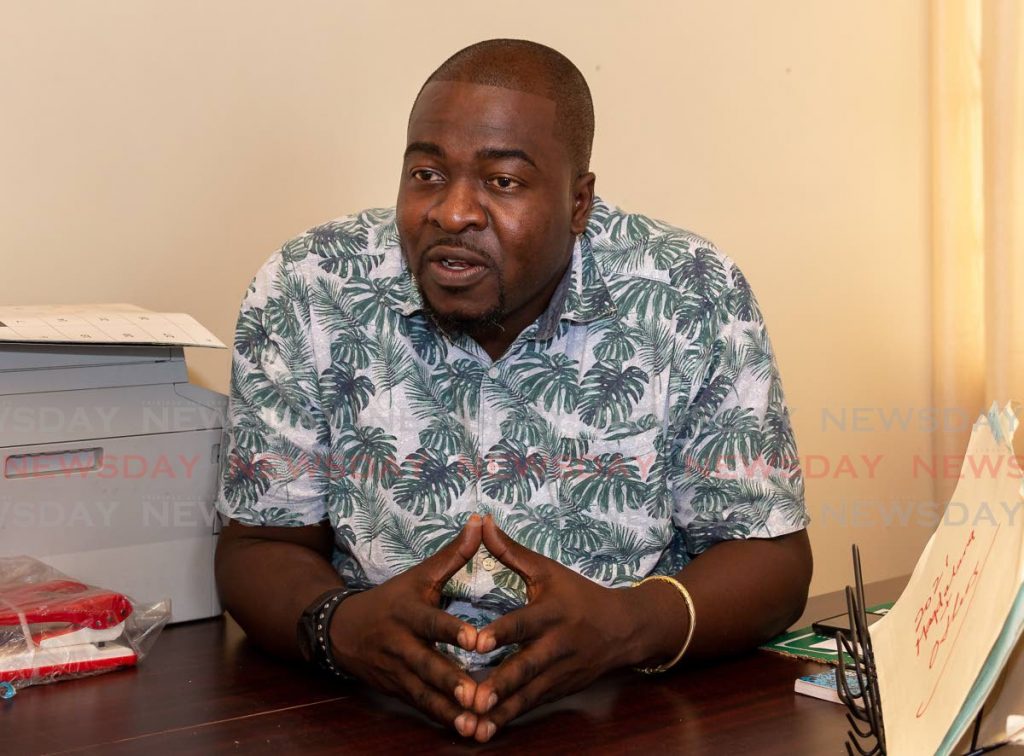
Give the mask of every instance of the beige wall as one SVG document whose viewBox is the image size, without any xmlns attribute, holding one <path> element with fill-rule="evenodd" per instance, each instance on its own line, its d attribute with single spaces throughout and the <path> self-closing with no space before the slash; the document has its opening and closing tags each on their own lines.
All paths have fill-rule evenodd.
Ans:
<svg viewBox="0 0 1024 756">
<path fill-rule="evenodd" d="M 878 411 L 922 421 L 929 406 L 927 7 L 924 0 L 838 0 L 637 2 L 519 2 L 502 6 L 472 2 L 136 2 L 6 0 L 0 7 L 0 303 L 133 302 L 152 309 L 188 311 L 228 343 L 241 295 L 257 267 L 283 240 L 321 221 L 359 208 L 392 204 L 410 101 L 430 69 L 463 44 L 493 36 L 522 36 L 553 45 L 568 54 L 589 78 L 596 100 L 598 129 L 594 161 L 600 194 L 624 207 L 664 218 L 712 238 L 743 267 L 760 297 L 778 353 L 803 455 L 812 455 L 807 484 L 816 560 L 815 592 L 838 588 L 849 579 L 849 543 L 862 544 L 868 580 L 908 572 L 933 525 L 910 508 L 933 497 L 930 477 L 913 474 L 911 459 L 932 454 L 927 431 L 883 427 Z M 193 381 L 225 391 L 229 354 L 190 350 Z M 884 515 L 911 514 L 909 525 L 882 527 Z"/>
</svg>

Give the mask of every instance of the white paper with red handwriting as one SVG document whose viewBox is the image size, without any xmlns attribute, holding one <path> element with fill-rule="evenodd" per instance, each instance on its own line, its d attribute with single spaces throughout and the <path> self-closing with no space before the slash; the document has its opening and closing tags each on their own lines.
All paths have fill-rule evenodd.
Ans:
<svg viewBox="0 0 1024 756">
<path fill-rule="evenodd" d="M 1002 655 L 995 651 L 1020 640 L 1019 616 L 1024 585 L 1024 499 L 1022 495 L 1022 458 L 1014 453 L 1013 440 L 1017 422 L 1010 408 L 994 408 L 974 425 L 958 486 L 938 527 L 916 565 L 906 589 L 889 613 L 871 628 L 888 753 L 892 756 L 948 752 L 967 726 L 987 694 L 983 682 L 999 672 L 990 668 Z"/>
</svg>

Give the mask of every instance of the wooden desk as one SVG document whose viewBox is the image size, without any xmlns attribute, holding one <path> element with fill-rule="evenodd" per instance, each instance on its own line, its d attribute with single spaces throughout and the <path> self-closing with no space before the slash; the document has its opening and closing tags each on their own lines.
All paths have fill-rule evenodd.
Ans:
<svg viewBox="0 0 1024 756">
<path fill-rule="evenodd" d="M 142 666 L 93 678 L 22 689 L 12 700 L 0 701 L 0 751 L 12 754 L 81 751 L 108 754 L 134 753 L 287 752 L 428 752 L 432 753 L 574 751 L 605 753 L 641 752 L 790 754 L 795 753 L 842 753 L 846 727 L 843 707 L 792 693 L 797 676 L 821 670 L 822 666 L 760 651 L 718 665 L 662 676 L 622 673 L 606 678 L 585 691 L 539 709 L 509 726 L 483 747 L 432 724 L 403 704 L 355 687 L 336 684 L 267 657 L 246 642 L 243 633 L 231 619 L 213 619 L 167 628 Z M 812 598 L 799 626 L 845 609 L 840 592 Z M 868 586 L 868 603 L 895 599 L 907 579 L 900 578 Z"/>
</svg>

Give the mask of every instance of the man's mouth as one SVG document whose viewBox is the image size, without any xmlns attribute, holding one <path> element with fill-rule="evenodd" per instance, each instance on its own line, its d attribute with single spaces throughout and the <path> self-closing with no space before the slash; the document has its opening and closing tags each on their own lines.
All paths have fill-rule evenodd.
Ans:
<svg viewBox="0 0 1024 756">
<path fill-rule="evenodd" d="M 462 260 L 452 259 L 443 259 L 439 262 L 446 268 L 453 270 L 465 270 L 471 267 L 475 267 Z"/>
<path fill-rule="evenodd" d="M 454 258 L 440 258 L 430 262 L 428 268 L 433 279 L 437 284 L 446 287 L 465 287 L 476 283 L 489 273 L 488 266 L 469 262 L 465 260 Z"/>
<path fill-rule="evenodd" d="M 437 245 L 430 249 L 426 256 L 427 269 L 437 285 L 448 287 L 464 287 L 475 284 L 488 274 L 491 265 L 488 255 L 478 251 L 461 247 Z"/>
<path fill-rule="evenodd" d="M 469 266 L 488 266 L 490 262 L 489 255 L 481 251 L 460 246 L 440 244 L 435 244 L 428 249 L 426 254 L 427 260 L 431 262 L 438 262 L 452 267 Z"/>
</svg>

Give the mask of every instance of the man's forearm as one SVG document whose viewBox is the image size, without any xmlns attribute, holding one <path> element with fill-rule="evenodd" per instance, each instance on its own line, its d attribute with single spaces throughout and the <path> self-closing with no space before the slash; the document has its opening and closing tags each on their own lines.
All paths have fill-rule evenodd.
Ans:
<svg viewBox="0 0 1024 756">
<path fill-rule="evenodd" d="M 222 603 L 253 641 L 272 653 L 288 658 L 298 658 L 297 625 L 302 612 L 319 595 L 332 588 L 345 585 L 324 552 L 325 544 L 329 550 L 330 542 L 315 534 L 302 543 L 263 539 L 254 534 L 260 529 L 233 524 L 223 531 L 216 555 L 216 577 Z"/>
<path fill-rule="evenodd" d="M 729 541 L 717 544 L 696 558 L 675 576 L 685 585 L 693 598 L 697 619 L 694 635 L 686 655 L 686 659 L 708 659 L 731 655 L 755 647 L 787 628 L 803 611 L 812 570 L 811 554 L 806 530 L 777 538 Z M 637 662 L 661 662 L 673 657 L 684 640 L 689 620 L 686 604 L 673 587 L 662 582 L 646 584 L 635 591 L 635 612 L 640 619 L 637 640 Z"/>
</svg>

